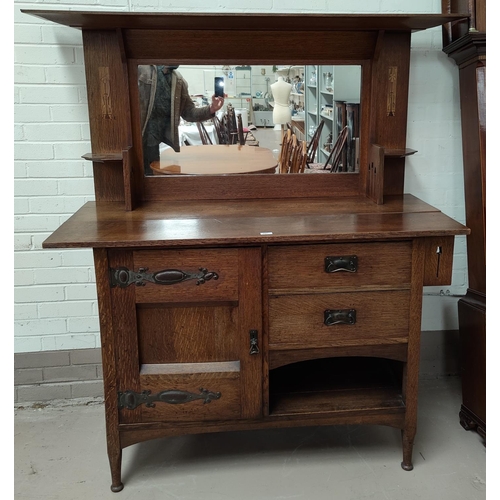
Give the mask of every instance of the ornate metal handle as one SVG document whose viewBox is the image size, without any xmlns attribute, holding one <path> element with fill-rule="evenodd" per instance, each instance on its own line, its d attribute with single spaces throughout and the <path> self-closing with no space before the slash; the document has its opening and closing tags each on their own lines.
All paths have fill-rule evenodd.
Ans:
<svg viewBox="0 0 500 500">
<path fill-rule="evenodd" d="M 202 399 L 204 404 L 209 403 L 213 400 L 220 399 L 222 393 L 218 392 L 212 392 L 200 387 L 200 394 L 191 393 L 186 391 L 176 390 L 165 390 L 157 394 L 152 394 L 148 389 L 140 393 L 132 391 L 127 391 L 123 393 L 118 392 L 118 408 L 132 410 L 145 403 L 146 407 L 155 407 L 155 402 L 163 402 L 169 404 L 179 404 L 188 403 L 195 400 Z"/>
<path fill-rule="evenodd" d="M 329 256 L 325 257 L 325 272 L 329 273 L 333 273 L 337 272 L 342 271 L 353 273 L 357 272 L 358 263 L 358 259 L 356 255 L 350 256 Z"/>
<path fill-rule="evenodd" d="M 324 326 L 331 326 L 341 324 L 350 325 L 354 325 L 356 322 L 356 309 L 346 309 L 342 310 L 324 310 Z"/>
<path fill-rule="evenodd" d="M 212 279 L 217 280 L 219 277 L 216 272 L 210 272 L 205 268 L 199 268 L 200 273 L 191 273 L 174 269 L 169 269 L 160 271 L 153 273 L 148 273 L 148 268 L 139 268 L 138 272 L 131 271 L 127 268 L 121 267 L 116 269 L 110 269 L 110 281 L 112 287 L 117 286 L 124 288 L 132 284 L 139 286 L 145 286 L 146 281 L 162 285 L 171 285 L 185 281 L 196 279 L 196 285 L 200 285 Z"/>
</svg>

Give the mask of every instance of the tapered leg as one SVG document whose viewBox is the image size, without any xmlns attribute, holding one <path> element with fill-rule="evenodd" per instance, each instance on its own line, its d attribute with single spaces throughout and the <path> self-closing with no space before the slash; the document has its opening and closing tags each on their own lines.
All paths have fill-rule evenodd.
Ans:
<svg viewBox="0 0 500 500">
<path fill-rule="evenodd" d="M 413 446 L 414 441 L 415 433 L 411 433 L 405 430 L 402 431 L 403 453 L 403 460 L 401 464 L 402 468 L 407 471 L 413 470 L 412 458 Z"/>
<path fill-rule="evenodd" d="M 108 455 L 110 464 L 112 481 L 111 488 L 111 492 L 118 492 L 122 490 L 124 486 L 121 480 L 121 472 L 122 454 L 121 450 L 112 451 L 108 449 Z"/>
</svg>

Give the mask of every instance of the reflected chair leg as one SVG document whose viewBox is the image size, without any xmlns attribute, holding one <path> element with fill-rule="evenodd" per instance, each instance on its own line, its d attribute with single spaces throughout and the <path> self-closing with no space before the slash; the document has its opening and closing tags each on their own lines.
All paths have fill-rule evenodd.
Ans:
<svg viewBox="0 0 500 500">
<path fill-rule="evenodd" d="M 415 433 L 411 433 L 403 429 L 402 433 L 403 455 L 403 460 L 401 466 L 404 470 L 409 471 L 413 470 L 412 458 L 413 448 Z"/>
</svg>

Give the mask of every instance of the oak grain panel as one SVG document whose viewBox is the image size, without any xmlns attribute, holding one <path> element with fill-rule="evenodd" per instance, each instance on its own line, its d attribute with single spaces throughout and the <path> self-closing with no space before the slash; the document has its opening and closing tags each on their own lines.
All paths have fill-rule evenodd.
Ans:
<svg viewBox="0 0 500 500">
<path fill-rule="evenodd" d="M 409 291 L 384 291 L 382 292 L 366 292 L 308 295 L 272 296 L 269 300 L 269 314 L 270 318 L 269 339 L 271 348 L 279 348 L 280 344 L 314 347 L 331 347 L 359 341 L 378 340 L 383 344 L 386 339 L 397 338 L 403 339 L 408 336 L 410 297 Z M 331 309 L 355 309 L 357 313 L 356 323 L 352 325 L 343 324 L 328 326 L 324 326 L 324 311 Z"/>
<path fill-rule="evenodd" d="M 239 372 L 231 371 L 219 373 L 214 372 L 181 374 L 167 374 L 141 375 L 141 390 L 147 390 L 154 394 L 173 389 L 199 395 L 201 387 L 213 393 L 220 392 L 221 397 L 206 404 L 200 399 L 180 404 L 172 404 L 157 402 L 154 408 L 142 407 L 142 417 L 144 422 L 163 421 L 180 421 L 184 422 L 238 418 L 241 416 L 240 376 Z M 135 410 L 122 410 L 123 413 L 137 411 Z"/>
<path fill-rule="evenodd" d="M 262 309 L 262 293 L 261 248 L 249 248 L 239 249 L 239 322 L 241 374 L 242 418 L 260 417 L 262 413 L 262 404 L 263 352 Z M 250 330 L 256 330 L 258 353 L 250 354 Z"/>
<path fill-rule="evenodd" d="M 137 287 L 136 294 L 137 303 L 189 302 L 238 301 L 238 249 L 205 249 L 203 250 L 150 250 L 133 252 L 134 270 L 137 271 L 141 268 L 147 268 L 149 273 L 157 272 L 169 269 L 180 270 L 189 273 L 198 274 L 201 267 L 206 269 L 210 272 L 216 272 L 219 278 L 197 285 L 197 279 L 192 279 L 171 285 L 165 285 L 146 282 L 145 286 Z"/>
<path fill-rule="evenodd" d="M 168 204 L 147 204 L 144 209 L 139 208 L 125 213 L 123 205 L 88 203 L 60 226 L 43 244 L 44 248 L 119 247 L 124 248 L 146 248 L 172 246 L 179 247 L 188 246 L 197 247 L 225 245 L 241 245 L 271 243 L 296 243 L 394 239 L 404 239 L 426 236 L 467 235 L 470 230 L 437 210 L 421 211 L 387 211 L 383 208 L 368 211 L 365 197 L 359 197 L 359 204 L 351 200 L 352 212 L 333 209 L 319 215 L 316 210 L 308 210 L 306 201 L 299 204 L 300 212 L 278 213 L 268 214 L 260 208 L 258 200 L 253 206 L 253 211 L 243 211 L 233 216 L 222 217 L 211 215 L 210 207 L 217 203 L 207 203 L 207 211 L 194 221 L 193 214 L 174 219 L 168 212 Z M 109 208 L 101 213 L 100 207 Z M 274 233 L 261 235 L 265 231 Z"/>
<path fill-rule="evenodd" d="M 314 59 L 318 61 L 337 61 L 370 59 L 373 53 L 376 36 L 376 32 L 321 31 L 303 32 L 299 29 L 295 30 L 292 37 L 276 37 L 275 30 L 265 31 L 261 29 L 254 31 L 246 29 L 236 30 L 213 30 L 207 29 L 202 32 L 189 30 L 151 30 L 145 29 L 137 30 L 129 29 L 125 30 L 125 46 L 128 57 L 132 59 L 167 59 L 172 62 L 195 63 L 207 64 L 239 61 L 244 64 L 254 60 L 260 64 L 283 61 L 284 47 L 287 47 L 286 63 L 290 64 L 290 58 L 299 62 L 311 60 L 310 46 L 302 42 L 305 36 L 315 49 Z M 164 42 L 165 38 L 169 40 L 167 51 Z M 252 47 L 250 53 L 245 49 Z"/>
<path fill-rule="evenodd" d="M 452 281 L 454 237 L 442 237 L 426 238 L 425 253 L 424 276 L 424 286 L 429 286 L 450 285 Z"/>
<path fill-rule="evenodd" d="M 139 369 L 139 355 L 136 306 L 135 287 L 119 288 L 113 286 L 110 290 L 111 304 L 113 311 L 113 320 L 115 356 L 117 384 L 117 391 L 122 392 L 131 391 L 140 392 Z M 132 252 L 110 249 L 108 251 L 109 267 L 130 267 L 132 263 Z M 120 411 L 120 423 L 126 423 L 137 422 L 141 420 L 141 408 L 135 412 L 126 414 Z"/>
<path fill-rule="evenodd" d="M 393 243 L 363 243 L 319 245 L 275 246 L 270 246 L 268 252 L 270 289 L 289 289 L 306 287 L 319 290 L 327 288 L 338 289 L 349 287 L 395 285 L 409 287 L 411 275 L 411 242 L 399 242 Z M 358 270 L 354 273 L 342 271 L 331 273 L 325 272 L 325 257 L 330 256 L 354 256 L 358 257 Z"/>
<path fill-rule="evenodd" d="M 139 346 L 140 362 L 145 364 L 166 363 L 178 363 L 228 361 L 239 359 L 240 342 L 239 334 L 238 312 L 236 306 L 212 306 L 210 307 L 168 307 L 148 308 L 138 307 L 137 316 L 139 335 Z"/>
</svg>

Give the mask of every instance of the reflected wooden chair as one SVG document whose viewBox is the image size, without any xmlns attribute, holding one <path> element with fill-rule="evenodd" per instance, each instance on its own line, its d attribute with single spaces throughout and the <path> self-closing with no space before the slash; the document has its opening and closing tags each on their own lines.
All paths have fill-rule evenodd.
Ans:
<svg viewBox="0 0 500 500">
<path fill-rule="evenodd" d="M 278 165 L 279 173 L 288 173 L 289 168 L 290 164 L 290 158 L 292 143 L 295 136 L 289 128 L 283 136 L 280 153 L 278 160 Z"/>
<path fill-rule="evenodd" d="M 237 125 L 238 137 L 238 141 L 241 146 L 245 145 L 246 141 L 246 139 L 249 130 L 244 128 L 241 114 L 237 114 Z M 246 133 L 245 135 L 245 131 L 246 129 Z"/>
<path fill-rule="evenodd" d="M 346 125 L 341 131 L 325 163 L 324 168 L 325 170 L 329 170 L 331 172 L 338 172 L 339 170 L 342 157 L 342 152 L 346 144 L 348 133 L 348 128 Z"/>
<path fill-rule="evenodd" d="M 316 154 L 319 144 L 321 133 L 325 123 L 322 119 L 307 146 L 307 163 L 306 161 L 307 168 L 310 168 L 310 164 L 315 163 Z"/>
<path fill-rule="evenodd" d="M 211 145 L 213 144 L 207 131 L 203 123 L 202 122 L 198 122 L 196 123 L 200 136 L 203 145 Z"/>
<path fill-rule="evenodd" d="M 218 142 L 218 144 L 228 144 L 228 139 L 226 131 L 220 119 L 216 116 L 215 115 L 212 119 L 212 121 L 214 126 L 215 132 Z"/>
<path fill-rule="evenodd" d="M 238 141 L 238 129 L 235 111 L 233 107 L 228 105 L 226 113 L 223 119 L 223 123 L 225 123 L 226 131 L 228 136 L 229 144 L 236 144 Z"/>
<path fill-rule="evenodd" d="M 304 173 L 306 165 L 307 159 L 307 141 L 296 141 L 296 145 L 293 145 L 292 153 L 290 163 L 290 168 L 289 173 Z"/>
</svg>

